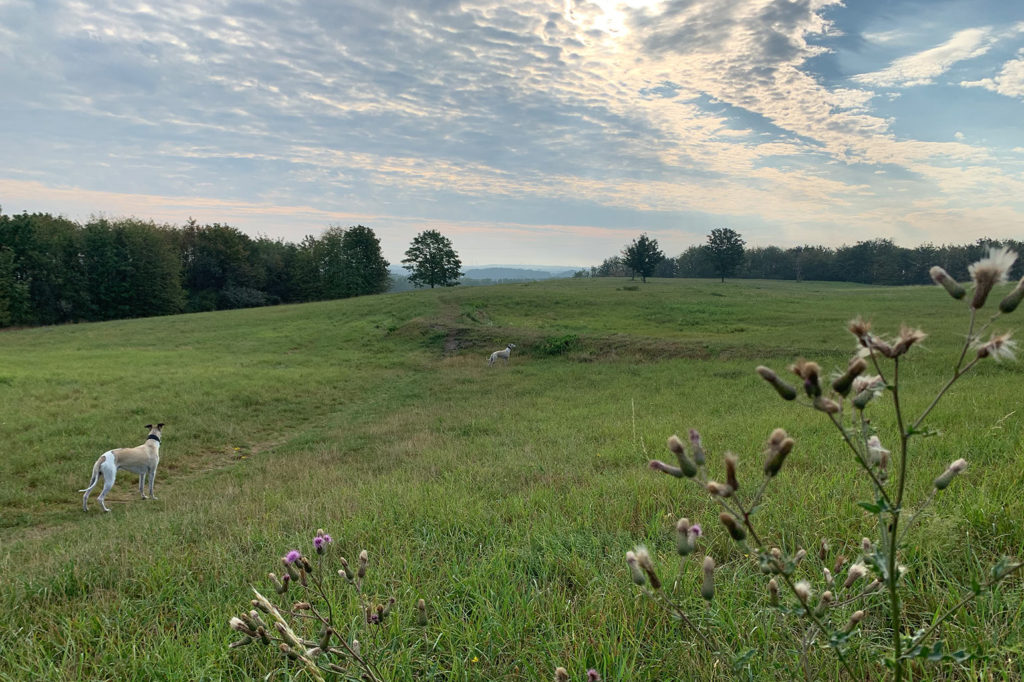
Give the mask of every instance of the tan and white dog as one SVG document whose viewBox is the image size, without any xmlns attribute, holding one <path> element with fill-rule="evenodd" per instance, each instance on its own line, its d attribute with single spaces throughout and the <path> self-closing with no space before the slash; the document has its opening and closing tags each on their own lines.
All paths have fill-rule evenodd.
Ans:
<svg viewBox="0 0 1024 682">
<path fill-rule="evenodd" d="M 144 489 L 147 476 L 149 480 L 149 498 L 156 499 L 153 487 L 159 459 L 159 450 L 163 423 L 159 423 L 155 426 L 146 424 L 149 434 L 143 444 L 132 448 L 119 448 L 110 450 L 101 455 L 93 466 L 89 487 L 78 492 L 83 492 L 83 510 L 87 512 L 87 501 L 91 491 L 97 485 L 99 476 L 102 472 L 104 480 L 104 486 L 98 498 L 100 505 L 105 512 L 111 511 L 104 503 L 105 497 L 114 484 L 118 469 L 124 469 L 139 474 L 139 490 L 143 499 L 148 499 Z"/>
</svg>

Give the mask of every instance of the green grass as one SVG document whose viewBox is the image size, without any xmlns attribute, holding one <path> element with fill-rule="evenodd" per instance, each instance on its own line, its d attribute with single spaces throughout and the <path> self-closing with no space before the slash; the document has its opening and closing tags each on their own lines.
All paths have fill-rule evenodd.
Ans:
<svg viewBox="0 0 1024 682">
<path fill-rule="evenodd" d="M 700 428 L 717 472 L 725 449 L 740 453 L 740 482 L 759 480 L 762 443 L 773 427 L 784 426 L 798 442 L 758 516 L 777 545 L 814 548 L 822 536 L 850 557 L 871 519 L 855 505 L 872 494 L 821 415 L 782 402 L 751 370 L 762 362 L 781 370 L 798 355 L 818 360 L 827 371 L 844 366 L 854 343 L 844 323 L 860 313 L 885 332 L 906 321 L 931 333 L 904 373 L 910 413 L 920 412 L 942 384 L 964 331 L 962 309 L 936 287 L 882 288 L 843 284 L 653 280 L 633 291 L 624 280 L 568 280 L 479 288 L 421 291 L 316 304 L 0 332 L 0 679 L 248 679 L 280 667 L 279 658 L 256 646 L 230 652 L 227 620 L 248 604 L 250 584 L 266 588 L 265 575 L 289 548 L 309 549 L 314 529 L 328 529 L 346 557 L 370 550 L 372 591 L 400 598 L 391 631 L 409 644 L 389 650 L 383 661 L 391 680 L 549 679 L 556 664 L 581 674 L 594 666 L 609 680 L 733 679 L 716 655 L 639 594 L 630 582 L 623 553 L 642 542 L 654 552 L 666 577 L 674 576 L 673 520 L 684 514 L 708 529 L 703 547 L 719 562 L 718 595 L 710 608 L 699 597 L 696 565 L 680 581 L 680 600 L 722 650 L 758 649 L 749 666 L 755 679 L 798 677 L 798 627 L 768 608 L 764 578 L 717 525 L 717 507 L 694 487 L 646 470 L 647 458 L 666 458 L 665 437 Z M 944 435 L 916 443 L 908 499 L 920 500 L 947 463 L 963 455 L 972 465 L 915 529 L 906 561 L 915 593 L 906 606 L 917 627 L 948 605 L 1000 554 L 1024 555 L 1021 367 L 988 363 L 956 386 L 929 422 Z M 922 674 L 939 679 L 1019 679 L 1024 625 L 1019 579 L 983 598 L 944 628 L 949 643 L 992 654 L 962 666 L 927 667 Z M 123 471 L 108 500 L 112 514 L 81 513 L 79 493 L 97 456 L 110 447 L 136 445 L 151 421 L 166 421 L 155 501 L 138 501 L 134 477 Z M 518 344 L 509 366 L 486 367 L 486 355 L 510 341 Z M 838 675 L 833 654 L 816 648 L 810 658 L 824 679 Z M 430 604 L 431 621 L 423 633 L 412 626 L 412 604 L 421 596 Z M 876 661 L 858 644 L 851 653 L 859 673 L 878 675 Z M 858 641 L 886 635 L 877 606 Z M 885 428 L 891 415 L 879 405 L 875 422 Z"/>
</svg>

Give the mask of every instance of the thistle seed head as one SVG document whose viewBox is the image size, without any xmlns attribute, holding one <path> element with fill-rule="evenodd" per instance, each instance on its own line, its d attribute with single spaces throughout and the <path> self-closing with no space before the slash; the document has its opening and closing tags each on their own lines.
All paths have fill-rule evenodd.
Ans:
<svg viewBox="0 0 1024 682">
<path fill-rule="evenodd" d="M 933 281 L 937 284 L 944 287 L 949 294 L 955 299 L 960 300 L 966 295 L 966 289 L 954 279 L 940 266 L 934 266 L 930 269 L 929 273 Z"/>
<path fill-rule="evenodd" d="M 711 556 L 705 556 L 703 564 L 703 580 L 701 590 L 701 595 L 705 600 L 709 602 L 713 599 L 715 590 L 714 583 L 714 575 L 715 563 Z"/>
<path fill-rule="evenodd" d="M 975 286 L 974 294 L 970 306 L 976 310 L 983 307 L 990 292 L 995 284 L 1006 281 L 1008 271 L 1013 265 L 1017 258 L 1017 254 L 1007 247 L 995 248 L 990 247 L 988 256 L 969 266 L 968 270 Z"/>
</svg>

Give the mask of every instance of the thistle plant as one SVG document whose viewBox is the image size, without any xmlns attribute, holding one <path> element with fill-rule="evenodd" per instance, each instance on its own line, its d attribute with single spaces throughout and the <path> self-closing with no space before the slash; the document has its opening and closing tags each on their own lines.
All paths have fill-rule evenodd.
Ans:
<svg viewBox="0 0 1024 682">
<path fill-rule="evenodd" d="M 913 451 L 924 436 L 932 433 L 924 423 L 952 386 L 983 362 L 1013 360 L 1016 344 L 1009 331 L 989 332 L 1002 316 L 1013 312 L 1024 297 L 1024 278 L 998 305 L 998 310 L 983 322 L 981 312 L 996 284 L 1003 282 L 1017 255 L 1008 249 L 991 249 L 988 256 L 968 268 L 974 285 L 971 292 L 938 266 L 931 269 L 931 278 L 955 300 L 968 302 L 966 339 L 952 362 L 951 376 L 919 415 L 908 414 L 901 373 L 913 349 L 927 337 L 923 331 L 904 325 L 893 338 L 874 333 L 871 323 L 858 317 L 848 324 L 858 348 L 846 367 L 826 378 L 817 362 L 800 359 L 789 368 L 798 380 L 795 387 L 768 366 L 755 369 L 783 400 L 804 405 L 836 428 L 840 442 L 873 490 L 873 499 L 858 504 L 874 518 L 875 538 L 856 542 L 856 556 L 849 558 L 832 551 L 824 539 L 803 569 L 809 553 L 803 548 L 790 555 L 770 543 L 754 518 L 768 487 L 781 472 L 796 443 L 782 428 L 773 430 L 765 444 L 761 480 L 741 488 L 737 473 L 737 456 L 727 452 L 723 459 L 724 477 L 711 479 L 700 434 L 691 429 L 688 450 L 676 435 L 668 440 L 668 449 L 676 455 L 677 465 L 652 460 L 650 468 L 700 484 L 721 509 L 719 520 L 731 538 L 748 554 L 757 558 L 761 572 L 770 577 L 767 588 L 770 606 L 805 619 L 803 643 L 805 651 L 819 637 L 834 653 L 850 678 L 857 677 L 848 659 L 849 645 L 870 609 L 883 624 L 884 662 L 893 680 L 902 682 L 912 661 L 963 661 L 970 655 L 963 651 L 950 652 L 937 633 L 943 623 L 979 596 L 1021 569 L 1024 563 L 1004 557 L 991 567 L 984 581 L 975 580 L 955 604 L 925 624 L 911 623 L 903 607 L 909 584 L 901 579 L 906 570 L 900 559 L 913 523 L 969 465 L 965 459 L 957 459 L 936 475 L 922 502 L 910 505 L 907 484 Z M 895 422 L 891 431 L 878 429 L 877 406 L 887 396 Z M 818 561 L 810 579 L 797 578 L 814 559 Z M 885 442 L 887 433 L 896 433 L 890 444 Z M 631 562 L 634 581 L 641 577 Z M 813 677 L 805 659 L 805 675 Z"/>
<path fill-rule="evenodd" d="M 240 639 L 230 644 L 232 649 L 252 644 L 263 644 L 284 657 L 286 667 L 303 672 L 318 682 L 323 682 L 327 677 L 370 682 L 385 682 L 374 651 L 383 650 L 389 644 L 384 627 L 397 606 L 395 597 L 382 598 L 369 594 L 364 587 L 371 559 L 365 549 L 359 553 L 354 568 L 346 558 L 333 552 L 333 537 L 319 529 L 312 542 L 313 554 L 312 560 L 298 550 L 290 550 L 281 560 L 281 577 L 272 572 L 267 577 L 279 605 L 253 587 L 252 609 L 230 619 L 229 626 L 242 635 Z M 420 627 L 427 625 L 426 603 L 419 598 L 414 615 L 415 624 Z M 342 567 L 333 571 L 325 565 L 334 561 Z M 350 607 L 348 612 L 339 607 L 339 601 Z M 341 592 L 348 590 L 348 599 Z"/>
</svg>

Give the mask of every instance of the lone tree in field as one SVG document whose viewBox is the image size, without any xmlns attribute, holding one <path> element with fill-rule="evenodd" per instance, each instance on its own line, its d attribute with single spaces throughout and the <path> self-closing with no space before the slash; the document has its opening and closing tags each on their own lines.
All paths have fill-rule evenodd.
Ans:
<svg viewBox="0 0 1024 682">
<path fill-rule="evenodd" d="M 460 271 L 461 262 L 449 239 L 435 230 L 425 230 L 414 238 L 402 261 L 404 268 L 410 271 L 408 279 L 416 287 L 454 286 L 459 284 L 459 279 L 464 274 Z"/>
<path fill-rule="evenodd" d="M 708 244 L 704 247 L 723 283 L 726 276 L 732 276 L 745 259 L 744 242 L 740 234 L 729 228 L 714 228 L 707 237 Z"/>
<path fill-rule="evenodd" d="M 651 275 L 659 263 L 665 259 L 664 253 L 660 250 L 656 239 L 651 239 L 644 233 L 638 239 L 634 239 L 631 244 L 622 251 L 622 263 L 632 271 L 634 280 L 636 274 L 641 274 L 642 282 L 646 283 L 646 276 Z"/>
</svg>

